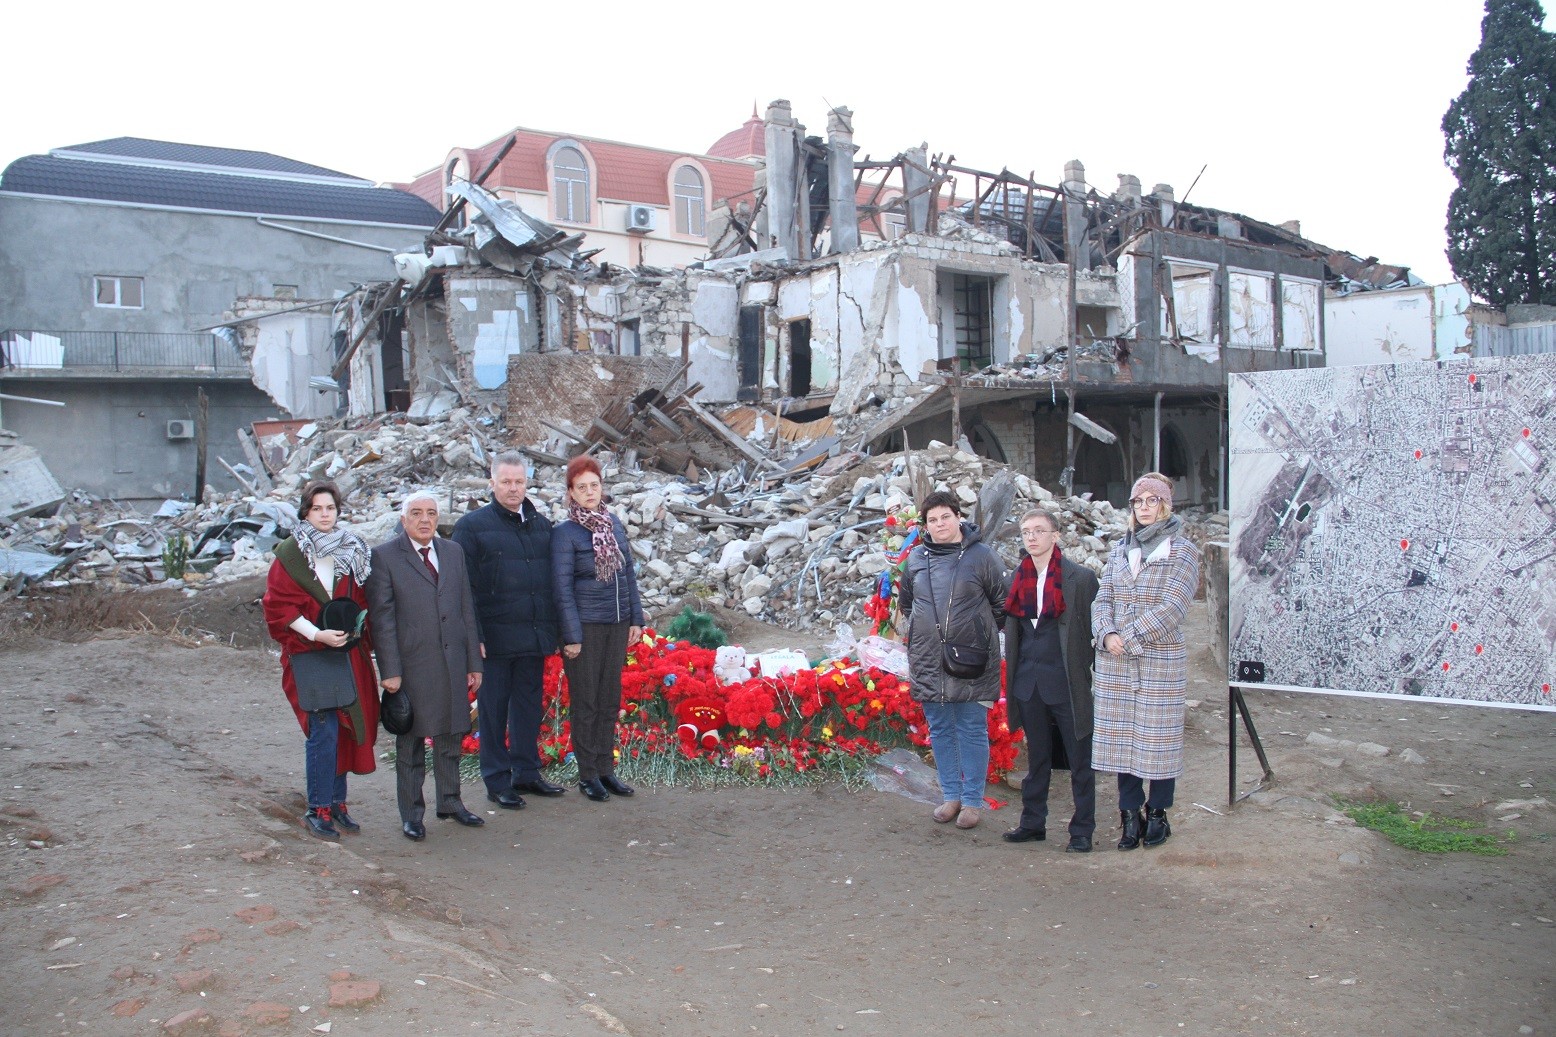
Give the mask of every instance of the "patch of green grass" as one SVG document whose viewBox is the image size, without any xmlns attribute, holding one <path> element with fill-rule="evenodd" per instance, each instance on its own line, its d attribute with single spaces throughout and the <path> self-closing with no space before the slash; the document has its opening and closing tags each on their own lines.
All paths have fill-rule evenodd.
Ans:
<svg viewBox="0 0 1556 1037">
<path fill-rule="evenodd" d="M 1407 814 L 1399 804 L 1390 802 L 1357 802 L 1339 801 L 1340 809 L 1361 826 L 1378 832 L 1399 846 L 1424 853 L 1465 852 L 1489 856 L 1502 856 L 1508 853 L 1502 841 L 1492 834 L 1474 831 L 1482 826 L 1475 822 L 1426 814 L 1416 817 Z M 1513 841 L 1511 833 L 1506 842 Z"/>
</svg>

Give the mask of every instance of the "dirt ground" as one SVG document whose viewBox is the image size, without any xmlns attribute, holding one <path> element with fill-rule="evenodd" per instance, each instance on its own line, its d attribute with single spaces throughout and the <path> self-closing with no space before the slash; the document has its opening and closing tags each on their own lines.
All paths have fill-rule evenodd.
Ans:
<svg viewBox="0 0 1556 1037">
<path fill-rule="evenodd" d="M 23 1034 L 273 1033 L 738 1034 L 1323 1034 L 1494 1035 L 1556 1033 L 1556 868 L 1553 864 L 1556 714 L 1269 693 L 1248 696 L 1277 777 L 1269 791 L 1227 809 L 1225 691 L 1205 650 L 1195 660 L 1188 763 L 1167 845 L 1119 854 L 1112 785 L 1099 783 L 1098 852 L 1064 855 L 1061 840 L 1012 846 L 998 839 L 1020 806 L 995 811 L 971 832 L 933 824 L 924 805 L 884 792 L 645 789 L 633 800 L 594 805 L 575 792 L 506 813 L 467 787 L 466 803 L 489 820 L 479 831 L 429 819 L 427 841 L 413 844 L 398 833 L 391 767 L 352 780 L 353 813 L 365 830 L 334 845 L 311 840 L 300 827 L 303 740 L 279 693 L 277 659 L 260 643 L 255 587 L 199 595 L 181 621 L 220 640 L 200 647 L 149 633 L 72 643 L 14 637 L 0 648 L 0 934 L 0 964 L 12 987 L 0 999 L 0 1032 Z M 1507 857 L 1416 855 L 1352 825 L 1329 805 L 1334 795 L 1387 797 L 1419 809 L 1485 822 L 1512 839 Z M 1306 742 L 1312 733 L 1391 747 L 1387 757 Z M 742 639 L 784 642 L 785 632 L 741 629 Z M 1058 787 L 1053 815 L 1068 816 L 1068 791 Z M 1257 772 L 1245 745 L 1241 774 Z"/>
</svg>

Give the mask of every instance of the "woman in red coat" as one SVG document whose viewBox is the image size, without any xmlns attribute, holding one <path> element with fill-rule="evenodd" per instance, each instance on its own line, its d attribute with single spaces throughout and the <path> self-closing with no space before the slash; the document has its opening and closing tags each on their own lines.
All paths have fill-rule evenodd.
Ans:
<svg viewBox="0 0 1556 1037">
<path fill-rule="evenodd" d="M 335 629 L 321 629 L 323 606 L 333 599 L 348 599 L 365 612 L 367 604 L 363 588 L 370 570 L 370 549 L 358 534 L 336 528 L 341 494 L 331 482 L 314 482 L 304 488 L 298 510 L 300 522 L 291 536 L 276 545 L 263 602 L 268 632 L 280 646 L 284 690 L 306 737 L 307 829 L 318 838 L 338 840 L 341 830 L 354 833 L 361 828 L 348 814 L 346 802 L 346 773 L 370 774 L 376 767 L 374 748 L 378 723 L 377 679 L 370 655 L 371 645 L 365 625 L 360 640 L 351 645 L 354 634 Z M 307 712 L 300 708 L 291 662 L 295 654 L 326 649 L 341 649 L 347 646 L 357 689 L 357 701 L 346 708 Z"/>
</svg>

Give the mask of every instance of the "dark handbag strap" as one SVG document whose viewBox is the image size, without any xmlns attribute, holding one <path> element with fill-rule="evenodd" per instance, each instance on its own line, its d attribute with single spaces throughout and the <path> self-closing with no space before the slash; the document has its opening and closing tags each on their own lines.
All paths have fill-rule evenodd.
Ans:
<svg viewBox="0 0 1556 1037">
<path fill-rule="evenodd" d="M 946 643 L 948 639 L 947 630 L 956 592 L 956 581 L 959 576 L 961 562 L 966 549 L 965 545 L 959 550 L 953 570 L 953 586 L 951 599 L 949 600 L 944 625 L 940 620 L 933 587 L 932 572 L 932 559 L 927 545 L 923 548 L 926 559 L 926 582 L 929 591 L 932 613 L 935 618 L 935 627 L 942 643 Z"/>
</svg>

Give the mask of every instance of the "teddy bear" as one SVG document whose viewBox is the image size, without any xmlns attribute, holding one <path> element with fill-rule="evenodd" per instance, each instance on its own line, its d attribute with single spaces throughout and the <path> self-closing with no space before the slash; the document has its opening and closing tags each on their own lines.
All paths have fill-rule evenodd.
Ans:
<svg viewBox="0 0 1556 1037">
<path fill-rule="evenodd" d="M 725 712 L 721 705 L 711 699 L 694 697 L 682 701 L 675 709 L 675 715 L 678 725 L 677 732 L 683 751 L 688 755 L 694 754 L 698 749 L 715 750 L 720 743 L 719 730 L 725 722 Z"/>
</svg>

